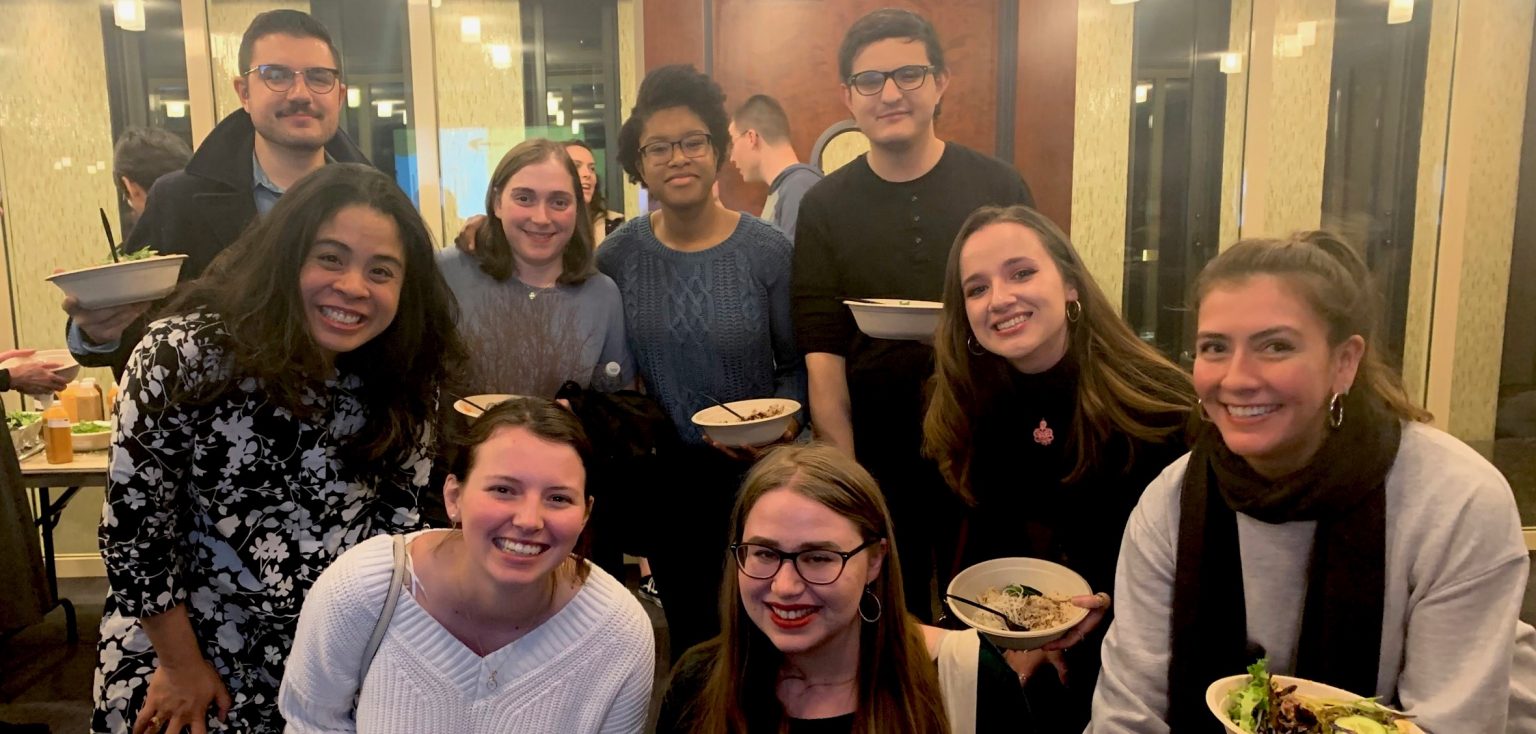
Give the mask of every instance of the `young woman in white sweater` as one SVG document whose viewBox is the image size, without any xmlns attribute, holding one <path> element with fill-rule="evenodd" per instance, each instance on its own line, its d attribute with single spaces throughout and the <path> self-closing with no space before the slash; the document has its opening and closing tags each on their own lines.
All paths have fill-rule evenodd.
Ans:
<svg viewBox="0 0 1536 734">
<path fill-rule="evenodd" d="M 591 447 L 572 413 L 543 399 L 518 398 L 493 407 L 476 421 L 443 492 L 454 530 L 425 530 L 407 536 L 403 588 L 371 665 L 364 660 L 370 637 L 378 625 L 394 569 L 393 537 L 379 536 L 357 545 L 323 573 L 306 600 L 278 700 L 290 732 L 563 732 L 640 732 L 645 723 L 655 662 L 653 632 L 647 616 L 625 586 L 575 553 L 593 503 L 584 490 Z"/>
<path fill-rule="evenodd" d="M 1189 455 L 1172 464 L 1147 488 L 1129 521 L 1121 551 L 1116 587 L 1118 615 L 1106 637 L 1089 732 L 1217 732 L 1223 729 L 1205 708 L 1205 687 L 1266 655 L 1271 672 L 1296 675 L 1379 699 L 1412 715 L 1417 726 L 1432 734 L 1497 733 L 1523 726 L 1510 720 L 1513 661 L 1531 659 L 1516 652 L 1517 632 L 1530 639 L 1518 616 L 1529 564 L 1510 487 L 1496 469 L 1463 443 L 1425 424 L 1430 416 L 1409 401 L 1397 376 L 1378 359 L 1372 339 L 1376 303 L 1366 266 L 1348 245 L 1324 233 L 1302 233 L 1288 240 L 1241 241 L 1207 265 L 1197 282 L 1198 325 L 1194 382 L 1208 424 Z"/>
</svg>

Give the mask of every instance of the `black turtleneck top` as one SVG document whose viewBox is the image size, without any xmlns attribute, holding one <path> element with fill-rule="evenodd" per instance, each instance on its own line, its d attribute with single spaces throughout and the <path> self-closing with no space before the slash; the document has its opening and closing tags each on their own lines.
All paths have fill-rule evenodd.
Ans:
<svg viewBox="0 0 1536 734">
<path fill-rule="evenodd" d="M 1115 434 L 1086 474 L 1067 483 L 1077 459 L 1076 414 L 1079 366 L 1071 354 L 1042 374 L 1014 373 L 1009 389 L 986 407 L 976 422 L 970 489 L 978 504 L 968 512 L 966 535 L 954 570 L 999 557 L 1024 556 L 1054 561 L 1081 574 L 1095 591 L 1113 592 L 1115 569 L 1125 525 L 1144 488 L 1168 465 L 1188 450 L 1182 429 L 1162 442 L 1149 442 Z M 1042 673 L 1031 678 L 1029 700 L 1039 731 L 1081 730 L 1088 720 L 1092 691 L 1099 673 L 1099 647 L 1110 620 L 1106 618 L 1096 631 L 1066 653 L 1070 677 L 1065 691 L 1035 691 L 1036 687 L 1061 688 L 1052 675 Z M 1148 425 L 1183 426 L 1184 413 L 1141 417 Z"/>
</svg>

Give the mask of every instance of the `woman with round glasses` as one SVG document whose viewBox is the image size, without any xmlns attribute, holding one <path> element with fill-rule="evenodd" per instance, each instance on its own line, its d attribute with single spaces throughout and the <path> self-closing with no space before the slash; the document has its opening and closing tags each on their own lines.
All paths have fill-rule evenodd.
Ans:
<svg viewBox="0 0 1536 734">
<path fill-rule="evenodd" d="M 912 734 L 941 734 L 949 731 L 935 670 L 920 630 L 907 613 L 889 512 L 872 477 L 842 451 L 825 445 L 779 447 L 769 452 L 747 475 L 731 517 L 735 573 L 727 574 L 720 601 L 724 626 L 718 638 L 690 650 L 676 666 L 662 705 L 657 731 L 705 734 L 790 732 Z"/>
<path fill-rule="evenodd" d="M 654 69 L 641 84 L 637 103 L 618 136 L 618 159 L 632 180 L 644 185 L 661 208 L 647 216 L 638 216 L 610 235 L 598 255 L 598 268 L 617 283 L 624 305 L 625 329 L 643 384 L 669 414 L 685 445 L 674 457 L 678 482 L 667 487 L 667 508 L 649 521 L 655 546 L 636 550 L 650 558 L 658 587 L 664 588 L 673 659 L 691 645 L 713 637 L 719 626 L 717 608 L 725 525 L 734 492 L 752 456 L 711 445 L 690 417 L 713 402 L 777 396 L 807 402 L 805 370 L 791 333 L 789 291 L 791 247 L 787 238 L 768 223 L 724 208 L 710 191 L 727 154 L 729 121 L 720 86 L 688 65 Z M 788 439 L 798 433 L 798 423 L 785 433 Z"/>
</svg>

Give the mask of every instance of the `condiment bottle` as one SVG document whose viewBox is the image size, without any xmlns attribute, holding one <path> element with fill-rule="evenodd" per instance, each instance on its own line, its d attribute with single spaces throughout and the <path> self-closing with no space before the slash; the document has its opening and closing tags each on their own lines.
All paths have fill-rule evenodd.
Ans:
<svg viewBox="0 0 1536 734">
<path fill-rule="evenodd" d="M 81 381 L 75 392 L 75 422 L 94 421 L 103 420 L 102 394 L 94 378 L 86 378 Z"/>
<path fill-rule="evenodd" d="M 117 385 L 113 383 L 108 390 L 106 398 L 106 411 L 109 419 L 116 415 L 116 401 L 119 390 Z"/>
<path fill-rule="evenodd" d="M 44 424 L 43 431 L 47 464 L 63 464 L 72 462 L 74 458 L 71 423 L 64 400 L 54 400 L 44 411 L 41 418 Z"/>
<path fill-rule="evenodd" d="M 79 382 L 71 382 L 63 389 L 56 394 L 57 402 L 61 403 L 68 416 L 68 420 L 72 423 L 79 421 L 77 397 L 79 389 Z"/>
</svg>

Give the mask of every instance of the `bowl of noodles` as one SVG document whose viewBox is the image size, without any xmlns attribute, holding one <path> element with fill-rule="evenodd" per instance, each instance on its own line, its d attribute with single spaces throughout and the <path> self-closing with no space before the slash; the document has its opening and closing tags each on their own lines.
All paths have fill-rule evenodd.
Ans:
<svg viewBox="0 0 1536 734">
<path fill-rule="evenodd" d="M 950 612 L 1000 648 L 1018 650 L 1036 649 L 1059 638 L 1088 615 L 1088 610 L 1070 603 L 1070 597 L 1094 593 L 1087 581 L 1071 569 L 1045 560 L 1023 557 L 1011 557 L 990 560 L 969 567 L 954 577 L 947 589 L 949 594 L 966 598 L 1005 613 L 1016 623 L 1027 627 L 1026 631 L 1009 631 L 998 616 L 946 598 Z"/>
<path fill-rule="evenodd" d="M 765 398 L 736 401 L 709 407 L 699 411 L 692 416 L 692 423 L 700 428 L 713 441 L 728 447 L 757 447 L 767 445 L 782 439 L 801 407 L 797 401 L 785 398 Z"/>
</svg>

